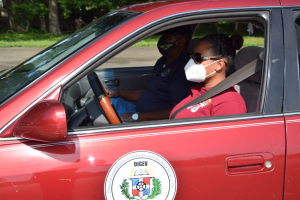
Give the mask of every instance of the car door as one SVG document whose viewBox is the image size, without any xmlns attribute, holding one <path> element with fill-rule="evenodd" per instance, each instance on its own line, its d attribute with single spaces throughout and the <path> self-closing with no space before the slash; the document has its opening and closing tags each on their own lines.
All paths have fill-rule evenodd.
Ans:
<svg viewBox="0 0 300 200">
<path fill-rule="evenodd" d="M 101 153 L 90 154 L 94 161 L 98 160 L 104 162 L 100 171 L 94 175 L 101 181 L 97 183 L 102 190 L 98 191 L 100 196 L 105 195 L 112 192 L 110 185 L 106 185 L 112 171 L 122 170 L 122 168 L 116 168 L 128 153 L 144 151 L 153 152 L 165 158 L 173 168 L 177 178 L 177 188 L 176 199 L 198 198 L 207 199 L 282 199 L 285 156 L 285 125 L 282 110 L 283 80 L 283 45 L 282 41 L 283 37 L 281 22 L 270 25 L 267 37 L 270 42 L 266 44 L 266 62 L 264 70 L 264 89 L 261 95 L 260 111 L 256 113 L 234 116 L 226 116 L 210 118 L 157 121 L 131 124 L 123 124 L 121 129 L 119 125 L 97 128 L 89 128 L 85 127 L 79 128 L 74 127 L 71 134 L 75 134 L 80 142 L 82 155 L 86 155 L 90 152 L 96 151 Z M 269 21 L 281 21 L 281 8 L 270 10 L 270 16 Z M 122 180 L 113 179 L 111 185 L 122 186 Z M 130 183 L 129 169 L 122 177 Z M 162 184 L 161 189 L 169 190 L 168 184 Z M 120 189 L 115 192 L 123 195 L 124 190 Z M 135 171 L 139 166 L 132 166 Z"/>
<path fill-rule="evenodd" d="M 175 199 L 282 199 L 285 156 L 285 125 L 282 110 L 283 82 L 283 36 L 281 19 L 281 8 L 275 8 L 269 9 L 263 8 L 268 12 L 266 36 L 268 40 L 265 47 L 264 83 L 261 95 L 258 112 L 241 115 L 175 120 L 167 120 L 95 127 L 69 128 L 69 137 L 66 142 L 48 143 L 2 138 L 0 149 L 0 191 L 3 199 L 98 199 L 103 199 L 108 191 L 104 190 L 109 169 L 123 156 L 131 152 L 144 151 L 153 152 L 161 156 L 170 164 L 176 175 L 175 185 L 161 184 L 161 191 L 176 186 L 177 191 Z M 162 21 L 156 23 L 165 26 L 175 26 L 176 20 Z M 247 15 L 246 11 L 256 13 L 256 10 L 244 10 L 230 15 L 236 17 Z M 59 100 L 59 96 L 54 92 L 49 96 L 53 99 Z M 129 170 L 124 175 L 124 179 L 129 179 Z M 228 15 L 233 10 L 226 10 L 223 17 Z M 121 186 L 122 182 L 115 181 L 116 186 Z M 119 193 L 122 197 L 123 193 L 120 187 Z M 165 13 L 161 10 L 154 14 Z M 146 19 L 152 14 L 145 14 Z M 208 17 L 200 13 L 203 18 Z M 141 164 L 132 167 L 138 168 Z M 190 15 L 185 12 L 185 17 Z M 214 17 L 220 17 L 219 13 Z M 163 179 L 158 175 L 158 179 Z"/>
<path fill-rule="evenodd" d="M 286 71 L 285 75 L 284 102 L 283 107 L 285 116 L 286 126 L 287 149 L 286 154 L 286 169 L 285 176 L 284 199 L 300 199 L 299 188 L 300 190 L 298 182 L 300 177 L 299 176 L 298 170 L 300 166 L 299 158 L 300 154 L 300 150 L 299 145 L 300 145 L 299 134 L 299 127 L 300 129 L 299 120 L 300 118 L 299 107 L 299 48 L 300 31 L 299 29 L 300 25 L 299 20 L 300 20 L 299 16 L 300 14 L 299 10 L 300 6 L 287 7 L 283 7 L 284 32 L 285 58 L 285 67 Z M 282 3 L 286 3 L 285 1 Z"/>
</svg>

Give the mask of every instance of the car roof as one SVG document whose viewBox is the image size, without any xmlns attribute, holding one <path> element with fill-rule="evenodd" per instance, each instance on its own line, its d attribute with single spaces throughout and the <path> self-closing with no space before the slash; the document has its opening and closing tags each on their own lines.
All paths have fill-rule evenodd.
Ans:
<svg viewBox="0 0 300 200">
<path fill-rule="evenodd" d="M 187 1 L 179 0 L 169 0 L 165 1 L 149 2 L 125 6 L 119 9 L 119 10 L 123 10 L 139 12 L 148 12 L 159 9 L 163 8 L 176 9 L 179 11 L 181 6 L 185 7 L 190 5 L 192 10 L 196 9 L 194 8 L 200 8 L 197 10 L 206 9 L 211 9 L 226 8 L 233 7 L 237 8 L 248 7 L 269 6 L 280 6 L 280 1 L 278 0 L 247 0 L 249 1 L 241 0 L 191 0 Z M 203 8 L 202 5 L 206 5 Z"/>
</svg>

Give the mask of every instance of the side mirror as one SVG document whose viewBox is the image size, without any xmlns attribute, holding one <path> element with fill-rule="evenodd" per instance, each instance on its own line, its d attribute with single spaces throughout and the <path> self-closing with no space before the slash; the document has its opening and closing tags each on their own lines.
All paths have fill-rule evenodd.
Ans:
<svg viewBox="0 0 300 200">
<path fill-rule="evenodd" d="M 67 125 L 65 109 L 61 103 L 55 100 L 44 100 L 34 106 L 21 117 L 19 121 L 16 125 L 14 129 L 14 135 L 17 137 L 23 138 L 31 140 L 46 142 L 55 142 L 66 141 L 68 133 L 67 132 Z"/>
</svg>

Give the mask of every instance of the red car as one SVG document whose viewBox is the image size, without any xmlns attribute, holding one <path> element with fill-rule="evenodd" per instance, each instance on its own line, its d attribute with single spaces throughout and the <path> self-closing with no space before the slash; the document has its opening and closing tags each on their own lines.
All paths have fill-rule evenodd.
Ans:
<svg viewBox="0 0 300 200">
<path fill-rule="evenodd" d="M 298 0 L 216 0 L 214 1 L 187 1 L 151 2 L 129 6 L 113 11 L 19 65 L 0 75 L 0 164 L 0 189 L 1 199 L 186 199 L 300 199 L 300 96 L 299 73 L 300 31 L 300 4 Z M 99 104 L 98 98 L 91 96 L 91 86 L 86 76 L 94 70 L 101 81 L 95 87 L 99 89 L 103 87 L 121 90 L 132 90 L 143 89 L 148 83 L 153 66 L 128 67 L 121 61 L 118 67 L 105 67 L 112 58 L 143 39 L 174 27 L 189 25 L 191 29 L 219 22 L 237 23 L 246 26 L 250 23 L 259 27 L 264 38 L 259 55 L 247 52 L 247 47 L 238 52 L 235 63 L 243 63 L 240 70 L 254 59 L 259 59 L 262 69 L 258 72 L 259 78 L 254 81 L 249 78 L 236 82 L 248 108 L 248 114 L 182 119 L 171 119 L 120 124 L 117 115 L 112 108 L 108 97 L 103 93 Z M 94 119 L 108 115 L 109 123 L 102 123 Z M 240 55 L 243 51 L 247 56 Z M 85 109 L 85 114 L 79 114 Z"/>
</svg>

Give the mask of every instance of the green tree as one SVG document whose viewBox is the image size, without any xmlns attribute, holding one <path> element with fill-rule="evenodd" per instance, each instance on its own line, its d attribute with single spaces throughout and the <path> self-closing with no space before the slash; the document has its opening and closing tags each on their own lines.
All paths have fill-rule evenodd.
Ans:
<svg viewBox="0 0 300 200">
<path fill-rule="evenodd" d="M 6 9 L 8 13 L 8 17 L 10 28 L 13 31 L 18 31 L 18 27 L 17 23 L 14 22 L 14 18 L 13 17 L 15 13 L 15 10 L 12 9 L 12 6 L 15 4 L 22 3 L 22 0 L 2 0 L 3 8 L 5 8 Z"/>
<path fill-rule="evenodd" d="M 40 17 L 41 21 L 41 28 L 45 30 L 45 24 L 44 17 L 49 11 L 49 9 L 45 7 L 45 4 L 41 3 L 33 2 L 35 3 L 30 3 L 14 4 L 11 8 L 15 11 L 13 16 L 14 22 L 16 22 L 18 25 L 20 30 L 23 31 L 28 32 L 30 24 L 30 20 L 31 20 L 36 16 L 38 15 Z"/>
<path fill-rule="evenodd" d="M 95 9 L 99 8 L 103 9 L 107 12 L 119 8 L 123 6 L 128 5 L 135 3 L 136 3 L 136 0 L 58 0 L 59 3 L 61 8 L 62 8 L 64 17 L 66 18 L 70 17 L 71 12 L 72 14 L 72 9 L 80 9 L 84 8 L 87 10 Z"/>
<path fill-rule="evenodd" d="M 142 2 L 148 0 L 2 0 L 4 7 L 8 10 L 9 18 L 9 22 L 12 30 L 17 31 L 28 31 L 30 26 L 30 22 L 35 16 L 39 16 L 40 20 L 40 25 L 42 30 L 46 31 L 45 15 L 49 14 L 49 32 L 53 34 L 61 34 L 59 23 L 58 6 L 63 13 L 64 17 L 66 18 L 70 17 L 70 14 L 76 10 L 86 10 L 99 9 L 99 13 L 104 14 L 110 11 L 121 7 L 127 5 L 133 4 L 137 2 Z M 44 5 L 48 2 L 48 8 Z"/>
</svg>

